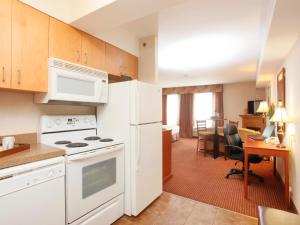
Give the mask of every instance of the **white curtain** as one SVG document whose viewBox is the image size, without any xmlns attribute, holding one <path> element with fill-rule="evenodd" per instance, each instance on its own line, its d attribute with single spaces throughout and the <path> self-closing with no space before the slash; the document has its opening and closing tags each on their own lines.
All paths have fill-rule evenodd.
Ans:
<svg viewBox="0 0 300 225">
<path fill-rule="evenodd" d="M 207 120 L 207 127 L 212 127 L 212 122 L 210 119 L 210 118 L 213 114 L 213 93 L 209 92 L 207 93 L 198 93 L 194 94 L 194 126 L 196 126 L 196 120 Z"/>
</svg>

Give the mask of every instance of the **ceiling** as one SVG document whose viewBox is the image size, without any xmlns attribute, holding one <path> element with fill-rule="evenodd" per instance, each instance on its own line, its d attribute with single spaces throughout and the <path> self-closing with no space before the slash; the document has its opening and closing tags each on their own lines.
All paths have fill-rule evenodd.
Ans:
<svg viewBox="0 0 300 225">
<path fill-rule="evenodd" d="M 162 11 L 159 16 L 158 46 L 159 79 L 162 86 L 171 86 L 224 83 L 256 80 L 257 64 L 267 25 L 268 18 L 272 1 L 264 0 L 229 0 L 225 1 L 215 0 L 206 1 L 190 0 L 182 4 L 177 5 Z"/>
<path fill-rule="evenodd" d="M 300 31 L 300 15 L 299 11 L 300 7 L 300 0 L 277 0 L 274 9 L 272 20 L 270 26 L 269 33 L 267 37 L 263 51 L 260 58 L 258 75 L 257 80 L 257 86 L 268 86 L 270 81 L 272 81 L 274 77 L 280 70 L 283 64 L 286 57 L 287 57 L 295 43 L 299 39 Z"/>
</svg>

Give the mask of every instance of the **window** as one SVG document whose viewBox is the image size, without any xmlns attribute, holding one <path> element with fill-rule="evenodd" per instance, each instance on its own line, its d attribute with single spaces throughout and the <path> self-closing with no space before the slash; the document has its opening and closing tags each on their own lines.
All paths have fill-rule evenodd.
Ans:
<svg viewBox="0 0 300 225">
<path fill-rule="evenodd" d="M 179 114 L 180 100 L 180 96 L 177 94 L 173 94 L 171 95 L 167 95 L 167 125 L 178 125 L 179 123 Z"/>
<path fill-rule="evenodd" d="M 207 120 L 207 126 L 208 127 L 212 127 L 212 121 L 206 119 L 209 119 L 213 114 L 213 94 L 211 93 L 196 93 L 198 94 L 194 94 L 194 126 L 196 126 L 196 120 L 203 120 Z"/>
</svg>

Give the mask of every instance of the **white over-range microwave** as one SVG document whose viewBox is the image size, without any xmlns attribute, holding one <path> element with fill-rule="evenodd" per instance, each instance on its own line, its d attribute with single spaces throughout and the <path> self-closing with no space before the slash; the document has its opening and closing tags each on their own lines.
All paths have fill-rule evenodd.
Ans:
<svg viewBox="0 0 300 225">
<path fill-rule="evenodd" d="M 34 101 L 35 99 L 35 103 L 54 103 L 61 102 L 88 103 L 93 104 L 106 103 L 108 98 L 108 76 L 107 72 L 102 71 L 66 61 L 60 59 L 54 58 L 49 58 L 48 65 L 48 93 L 41 93 L 35 94 Z"/>
</svg>

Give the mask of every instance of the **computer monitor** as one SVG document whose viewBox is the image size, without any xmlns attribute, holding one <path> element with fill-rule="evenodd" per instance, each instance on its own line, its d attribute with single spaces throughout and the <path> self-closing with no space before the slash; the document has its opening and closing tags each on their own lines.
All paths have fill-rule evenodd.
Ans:
<svg viewBox="0 0 300 225">
<path fill-rule="evenodd" d="M 272 134 L 275 128 L 275 126 L 273 125 L 268 125 L 264 130 L 263 134 L 261 135 L 265 138 L 264 139 L 271 137 Z"/>
</svg>

